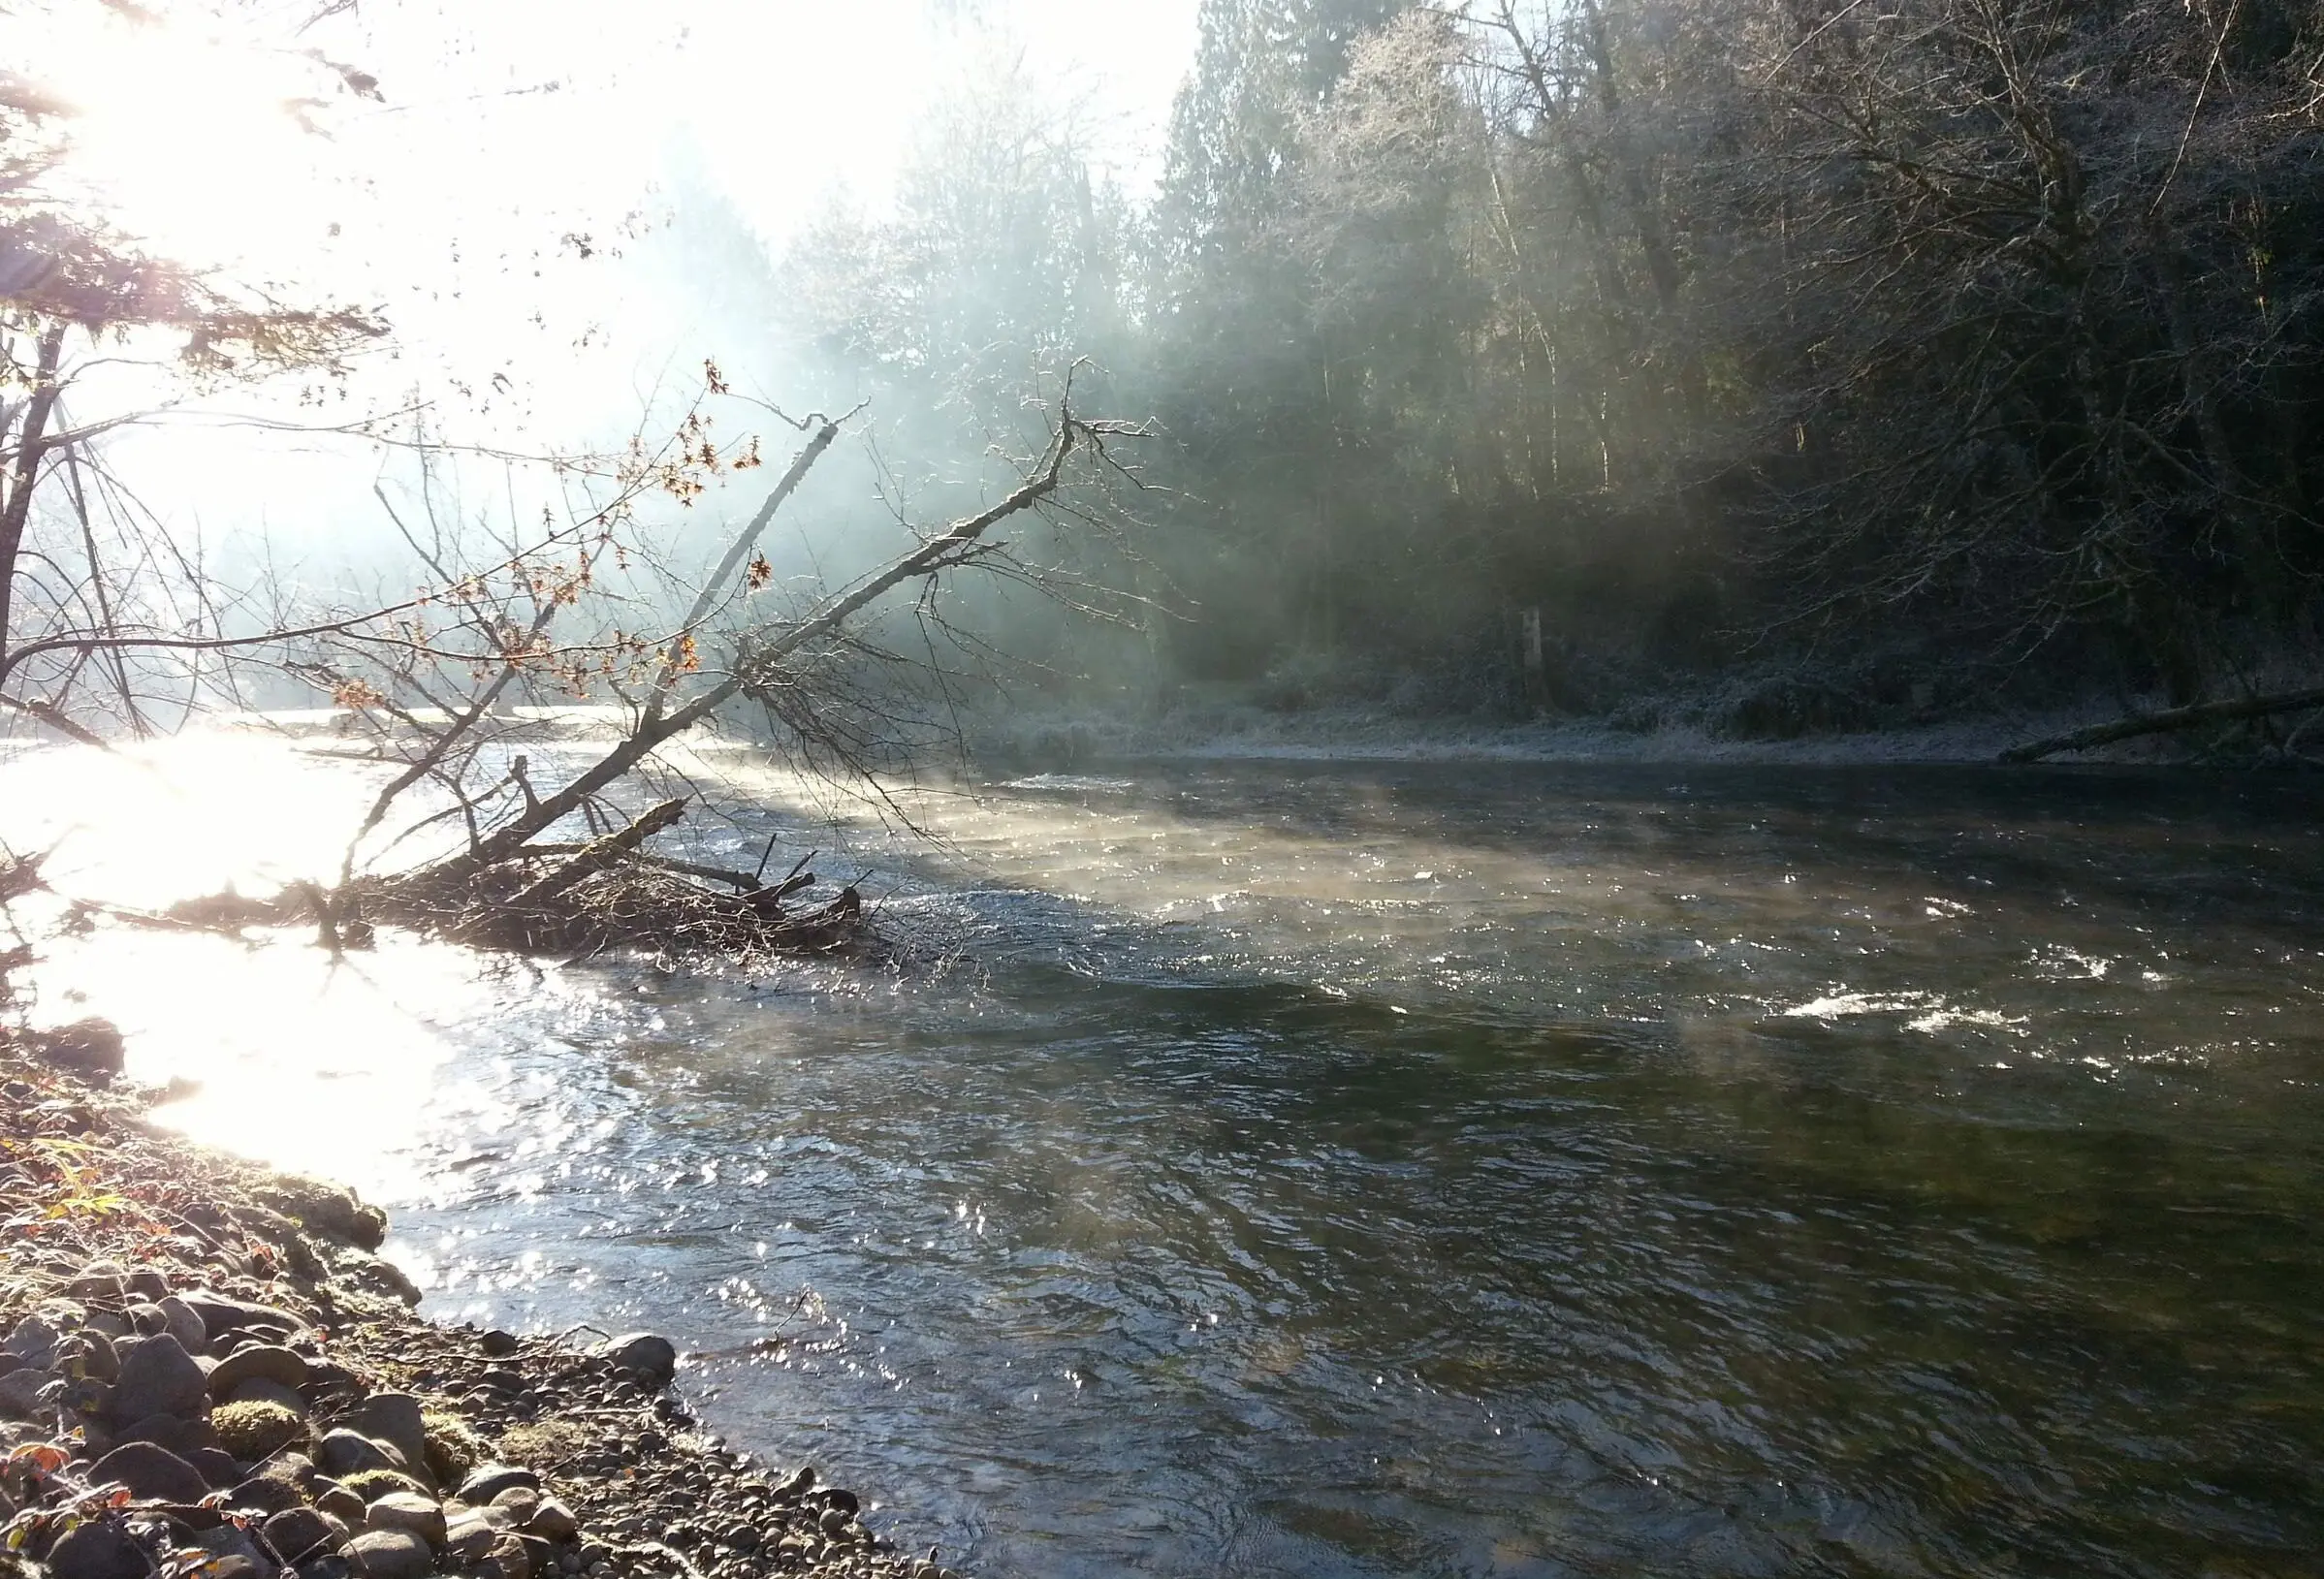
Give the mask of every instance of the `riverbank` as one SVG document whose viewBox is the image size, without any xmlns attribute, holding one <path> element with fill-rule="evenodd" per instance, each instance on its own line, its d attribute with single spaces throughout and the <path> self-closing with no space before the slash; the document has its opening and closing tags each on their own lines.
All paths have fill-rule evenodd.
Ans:
<svg viewBox="0 0 2324 1579">
<path fill-rule="evenodd" d="M 1219 760 L 1385 762 L 1691 763 L 1779 766 L 1916 765 L 1992 765 L 2013 745 L 2120 718 L 2124 710 L 2112 702 L 2051 710 L 1999 711 L 1848 732 L 1814 731 L 1784 738 L 1740 736 L 1692 717 L 1551 718 L 1520 723 L 1405 716 L 1363 709 L 1327 709 L 1279 713 L 1245 704 L 1212 704 L 1146 715 L 1058 710 L 993 718 L 971 739 L 976 760 L 990 768 L 1068 771 L 1107 762 Z M 2153 764 L 2186 759 L 2184 738 L 2156 737 L 2056 759 L 2066 763 Z"/>
<path fill-rule="evenodd" d="M 664 1339 L 636 1333 L 582 1348 L 553 1338 L 437 1326 L 416 1315 L 417 1290 L 378 1251 L 387 1218 L 336 1185 L 267 1171 L 168 1135 L 143 1117 L 153 1094 L 110 1084 L 119 1046 L 97 1031 L 47 1048 L 0 1031 L 0 1521 L 12 1533 L 0 1575 L 80 1579 L 144 1579 L 202 1571 L 206 1579 L 405 1579 L 437 1572 L 482 1579 L 749 1579 L 772 1574 L 847 1575 L 851 1579 L 955 1579 L 927 1559 L 899 1553 L 866 1528 L 853 1494 L 820 1485 L 809 1468 L 776 1473 L 706 1437 L 670 1387 L 680 1356 Z"/>
</svg>

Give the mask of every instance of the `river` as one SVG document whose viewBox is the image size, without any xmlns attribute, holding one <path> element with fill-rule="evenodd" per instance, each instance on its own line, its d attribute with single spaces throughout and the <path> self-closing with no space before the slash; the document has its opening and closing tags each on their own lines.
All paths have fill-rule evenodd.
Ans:
<svg viewBox="0 0 2324 1579">
<path fill-rule="evenodd" d="M 135 1035 L 133 1072 L 205 1082 L 174 1114 L 190 1132 L 357 1183 L 395 1213 L 397 1253 L 446 1320 L 663 1329 L 695 1353 L 680 1383 L 733 1443 L 859 1487 L 896 1538 L 992 1575 L 2312 1574 L 2324 1524 L 2324 794 L 2308 779 L 2064 771 L 1181 763 L 915 793 L 904 804 L 933 842 L 854 824 L 854 858 L 901 875 L 883 915 L 941 966 L 668 973 L 639 964 L 529 967 L 400 938 L 334 969 L 312 948 L 105 932 L 56 958 L 50 1008 L 111 1012 Z M 252 815 L 249 839 L 280 838 L 288 805 L 339 802 L 320 768 Z M 155 816 L 110 869 L 159 883 Z M 767 773 L 766 813 L 807 842 L 802 806 Z M 748 813 L 704 847 L 754 850 L 764 819 Z"/>
</svg>

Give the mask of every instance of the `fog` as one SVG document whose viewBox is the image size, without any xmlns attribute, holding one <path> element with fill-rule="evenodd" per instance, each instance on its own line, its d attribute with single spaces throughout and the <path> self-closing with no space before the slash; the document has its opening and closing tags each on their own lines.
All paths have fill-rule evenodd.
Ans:
<svg viewBox="0 0 2324 1579">
<path fill-rule="evenodd" d="M 277 100 L 315 89 L 310 61 L 280 62 L 265 17 L 227 14 L 221 25 L 147 31 L 80 16 L 45 36 L 51 78 L 86 107 L 72 167 L 119 225 L 175 260 L 263 282 L 275 299 L 374 307 L 391 332 L 337 378 L 188 388 L 163 371 L 128 365 L 76 393 L 81 407 L 166 403 L 168 415 L 118 435 L 108 458 L 128 489 L 157 515 L 199 533 L 229 577 L 267 567 L 366 590 L 417 576 L 375 497 L 375 481 L 410 492 L 409 462 L 367 443 L 254 425 L 310 429 L 391 416 L 375 430 L 408 437 L 416 421 L 446 443 L 543 456 L 611 448 L 673 416 L 713 358 L 740 392 L 799 414 L 862 398 L 789 353 L 765 294 L 785 246 L 833 212 L 876 218 L 892 209 L 901 172 L 927 149 L 929 107 L 1007 86 L 1075 130 L 1099 176 L 1149 189 L 1159 174 L 1168 103 L 1192 56 L 1194 3 L 1078 5 L 1049 0 L 966 6 L 935 0 L 872 0 L 846 6 L 717 0 L 645 9 L 602 0 L 483 5 L 372 4 L 319 25 L 323 52 L 377 78 L 380 103 L 333 94 L 302 124 Z M 539 476 L 495 466 L 469 482 L 525 515 L 550 490 Z M 772 455 L 790 430 L 737 407 L 724 414 L 727 440 L 761 431 Z M 867 472 L 823 484 L 824 526 L 838 492 L 870 503 Z M 705 503 L 705 518 L 757 503 L 747 485 Z"/>
<path fill-rule="evenodd" d="M 770 478 L 816 412 L 847 414 L 844 435 L 763 546 L 780 586 L 831 585 L 1016 485 L 1053 433 L 1069 373 L 1078 410 L 1149 427 L 1057 499 L 1077 527 L 1014 539 L 1068 591 L 1062 607 L 965 577 L 952 614 L 1040 679 L 1049 708 L 1162 722 L 1190 709 L 1511 725 L 1548 717 L 1746 737 L 1895 730 L 2010 706 L 2196 702 L 2227 685 L 2300 684 L 2317 668 L 2316 329 L 2314 8 L 2274 0 L 2211 24 L 2166 3 L 2044 18 L 1945 0 L 1834 16 L 1804 33 L 1764 0 L 1603 0 L 1447 13 L 1395 0 L 875 0 L 863 4 L 326 4 L 193 0 L 154 15 L 56 0 L 14 16 L 33 91 L 9 112 L 68 131 L 24 213 L 111 227 L 99 256 L 334 345 L 250 346 L 237 367 L 203 349 L 234 325 L 141 300 L 26 312 L 15 325 L 103 324 L 68 369 L 71 423 L 151 412 L 85 448 L 123 541 L 46 547 L 58 565 L 145 553 L 159 528 L 235 596 L 243 628 L 297 621 L 280 590 L 351 608 L 426 584 L 387 507 L 513 549 L 518 524 L 579 510 L 572 458 L 687 434 L 704 475 L 641 513 L 659 579 L 629 591 L 661 608 Z M 30 217 L 10 229 L 13 268 L 46 268 Z M 83 536 L 53 486 L 31 519 Z"/>
</svg>

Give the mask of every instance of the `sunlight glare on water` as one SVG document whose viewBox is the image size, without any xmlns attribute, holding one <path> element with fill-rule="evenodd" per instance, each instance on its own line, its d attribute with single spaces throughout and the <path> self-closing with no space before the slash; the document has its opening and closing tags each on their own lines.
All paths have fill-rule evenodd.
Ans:
<svg viewBox="0 0 2324 1579">
<path fill-rule="evenodd" d="M 121 1026 L 133 1080 L 191 1082 L 194 1093 L 160 1109 L 161 1120 L 196 1139 L 284 1168 L 340 1180 L 374 1197 L 410 1201 L 426 1195 L 408 1147 L 425 1128 L 448 1059 L 476 1043 L 469 1026 L 524 1003 L 563 995 L 540 974 L 390 933 L 376 950 L 333 961 L 304 934 L 253 932 L 248 940 L 101 921 L 97 932 L 47 941 L 37 1019 L 54 1023 L 98 1014 Z M 33 748 L 0 765 L 0 804 L 10 811 L 4 834 L 16 849 L 52 851 L 43 869 L 58 897 L 148 910 L 226 889 L 262 897 L 298 878 L 331 878 L 372 791 L 366 775 L 265 734 L 216 729 L 101 751 Z"/>
<path fill-rule="evenodd" d="M 44 868 L 51 885 L 66 895 L 152 908 L 231 886 L 258 895 L 302 878 L 331 879 L 375 785 L 344 763 L 307 755 L 294 742 L 252 729 L 215 728 L 123 744 L 110 751 L 42 746 L 0 758 L 0 805 L 8 809 L 1 832 L 20 852 L 53 850 Z"/>
</svg>

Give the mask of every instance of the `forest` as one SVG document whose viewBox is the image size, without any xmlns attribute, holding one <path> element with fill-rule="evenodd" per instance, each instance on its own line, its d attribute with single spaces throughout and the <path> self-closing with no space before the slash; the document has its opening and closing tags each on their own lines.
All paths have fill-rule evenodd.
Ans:
<svg viewBox="0 0 2324 1579">
<path fill-rule="evenodd" d="M 1159 419 L 1150 530 L 1128 576 L 1153 613 L 1096 671 L 1228 690 L 1284 709 L 1351 704 L 1424 713 L 1590 713 L 1650 728 L 1662 698 L 1716 694 L 1723 727 L 1745 736 L 1876 727 L 2010 696 L 2033 702 L 2086 695 L 2162 705 L 2260 694 L 2312 671 L 2316 646 L 2319 165 L 2324 14 L 2304 0 L 1591 0 L 1427 6 L 1365 0 L 1205 0 L 1197 59 L 1174 110 L 1160 192 L 1136 202 L 1092 163 L 1083 127 L 1002 79 L 947 106 L 891 217 L 837 212 L 774 261 L 758 283 L 789 353 L 921 426 L 914 442 L 972 450 L 1031 384 L 1079 357 L 1104 371 L 1113 407 Z M 1538 610 L 1542 660 L 1527 671 L 1523 613 Z"/>
<path fill-rule="evenodd" d="M 693 318 L 640 360 L 688 344 L 769 405 L 845 414 L 844 485 L 801 496 L 833 532 L 809 561 L 859 570 L 905 509 L 973 511 L 1046 452 L 1063 391 L 1137 441 L 1096 489 L 1066 490 L 1017 581 L 1057 596 L 954 602 L 939 682 L 877 706 L 947 722 L 995 677 L 1063 718 L 1096 710 L 1154 719 L 1219 701 L 1264 711 L 1508 722 L 1545 717 L 1747 739 L 1893 729 L 2003 708 L 2240 724 L 2237 747 L 2299 755 L 2276 723 L 2317 679 L 2318 117 L 2324 111 L 2324 14 L 2307 0 L 1590 0 L 1418 5 L 1378 0 L 1204 0 L 1162 147 L 1127 161 L 1104 107 L 1003 49 L 966 50 L 953 80 L 915 105 L 892 197 L 832 196 L 773 237 L 688 157 L 621 226 Z M 180 371 L 210 387 L 302 388 L 301 404 L 403 355 L 395 313 L 173 259 L 47 192 L 68 120 L 30 79 L 11 79 L 10 307 L 0 594 L 11 709 L 70 723 L 64 690 L 90 685 L 88 632 L 134 629 L 143 663 L 191 616 L 225 670 L 230 637 L 268 652 L 225 691 L 288 704 L 331 694 L 346 674 L 271 637 L 356 620 L 365 598 L 306 595 L 155 548 L 156 519 L 101 547 L 88 530 L 100 434 L 143 420 L 134 401 L 63 392 L 104 365 L 68 330 L 183 340 Z M 435 413 L 402 495 L 458 489 L 456 459 L 511 448 L 442 414 L 447 395 L 557 382 L 564 350 L 543 350 L 369 402 Z M 477 565 L 360 555 L 373 614 L 420 584 L 524 557 L 506 521 Z M 687 603 L 675 568 L 708 552 L 693 528 L 664 530 L 661 581 L 634 590 L 667 625 Z M 368 70 L 307 50 L 309 105 L 382 100 Z M 687 470 L 694 413 L 648 403 L 632 436 Z M 561 434 L 547 470 L 632 490 L 617 443 L 580 452 Z M 610 245 L 568 231 L 558 251 L 588 260 Z M 378 415 L 338 430 L 389 441 Z M 593 640 L 638 640 L 601 617 Z"/>
</svg>

